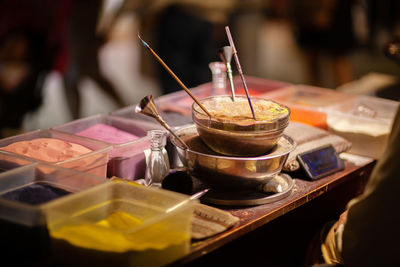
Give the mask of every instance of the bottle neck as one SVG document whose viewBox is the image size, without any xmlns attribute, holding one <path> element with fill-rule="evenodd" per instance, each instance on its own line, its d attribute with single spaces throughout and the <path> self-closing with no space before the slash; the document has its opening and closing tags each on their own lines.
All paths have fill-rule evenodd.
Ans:
<svg viewBox="0 0 400 267">
<path fill-rule="evenodd" d="M 159 130 L 153 130 L 149 132 L 150 140 L 150 146 L 151 150 L 162 150 L 163 146 L 163 142 L 165 137 L 166 132 Z"/>
</svg>

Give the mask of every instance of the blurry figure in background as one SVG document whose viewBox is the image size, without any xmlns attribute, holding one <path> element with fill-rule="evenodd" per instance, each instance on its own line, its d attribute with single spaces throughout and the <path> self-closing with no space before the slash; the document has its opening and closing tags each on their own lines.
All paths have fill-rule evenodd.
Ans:
<svg viewBox="0 0 400 267">
<path fill-rule="evenodd" d="M 39 5 L 36 1 L 24 0 L 4 0 L 0 2 L 0 137 L 5 137 L 16 134 L 21 132 L 21 126 L 23 118 L 25 114 L 37 109 L 42 103 L 42 89 L 45 77 L 53 67 L 58 53 L 62 49 L 63 41 L 63 26 L 57 22 L 62 21 L 63 15 L 63 11 L 66 7 L 68 1 L 64 1 L 42 0 Z"/>
<path fill-rule="evenodd" d="M 86 75 L 94 79 L 105 92 L 114 99 L 118 105 L 122 106 L 123 102 L 112 86 L 100 73 L 98 63 L 98 50 L 100 46 L 96 34 L 96 25 L 102 2 L 97 0 L 84 1 L 62 0 L 43 0 L 39 3 L 29 0 L 2 0 L 0 4 L 0 138 L 16 134 L 22 131 L 21 127 L 24 116 L 40 107 L 42 103 L 42 91 L 45 78 L 50 71 L 56 70 L 65 75 L 65 92 L 74 120 L 80 116 L 80 99 L 78 85 L 81 78 Z"/>
<path fill-rule="evenodd" d="M 95 0 L 86 0 L 84 1 L 72 1 L 71 11 L 68 21 L 67 44 L 68 44 L 66 53 L 67 55 L 64 79 L 65 92 L 67 100 L 73 119 L 78 119 L 81 115 L 81 95 L 79 91 L 79 83 L 82 78 L 88 77 L 94 80 L 98 85 L 101 90 L 105 93 L 120 107 L 124 106 L 124 102 L 112 84 L 101 73 L 98 60 L 100 47 L 104 44 L 104 36 L 99 35 L 96 31 L 99 17 L 102 10 L 102 5 L 103 1 Z"/>
<path fill-rule="evenodd" d="M 299 45 L 305 52 L 310 74 L 310 82 L 312 85 L 321 86 L 321 75 L 320 56 L 326 54 L 332 64 L 336 87 L 353 80 L 353 72 L 352 67 L 347 55 L 355 46 L 355 38 L 353 30 L 352 10 L 353 0 L 322 0 L 318 1 L 312 0 L 289 0 L 289 15 L 293 23 L 297 41 Z"/>
<path fill-rule="evenodd" d="M 396 35 L 400 34 L 400 20 L 399 16 L 400 8 L 400 2 L 397 0 L 364 0 L 364 5 L 366 6 L 368 26 L 368 46 L 373 49 L 377 49 L 379 53 L 383 47 L 390 39 L 394 34 Z"/>
<path fill-rule="evenodd" d="M 0 119 L 1 131 L 0 136 L 3 137 L 19 133 L 23 118 L 26 113 L 39 107 L 42 103 L 41 88 L 43 84 L 43 78 L 39 76 L 45 71 L 37 58 L 37 55 L 43 55 L 44 51 L 42 51 L 44 46 L 39 36 L 25 32 L 15 32 L 7 34 L 0 42 Z"/>
<path fill-rule="evenodd" d="M 235 8 L 237 0 L 162 0 L 142 1 L 126 0 L 120 10 L 118 16 L 125 12 L 132 12 L 137 15 L 140 23 L 140 34 L 171 69 L 182 81 L 189 88 L 211 81 L 211 74 L 208 64 L 213 61 L 220 61 L 216 50 L 220 47 L 227 44 L 224 26 L 228 24 L 230 15 Z M 158 75 L 163 95 L 169 93 L 182 89 L 173 78 L 146 52 L 142 58 L 149 61 L 153 66 L 155 63 L 156 75 Z"/>
<path fill-rule="evenodd" d="M 213 37 L 213 23 L 206 19 L 200 16 L 200 14 L 207 14 L 207 11 L 203 13 L 180 4 L 174 4 L 164 9 L 161 16 L 157 34 L 158 48 L 159 54 L 169 65 L 180 78 L 184 84 L 190 88 L 206 82 L 210 82 L 210 72 L 208 65 L 210 62 L 219 60 L 216 52 L 218 48 Z M 170 93 L 181 89 L 175 80 L 164 69 L 159 68 L 159 75 L 161 82 L 162 90 L 164 94 Z"/>
<path fill-rule="evenodd" d="M 259 0 L 242 0 L 237 3 L 234 11 L 230 17 L 230 27 L 243 71 L 245 75 L 258 77 L 264 75 L 259 70 L 258 66 L 259 58 L 263 48 L 260 45 L 260 32 L 262 35 L 262 31 L 266 17 L 267 12 L 271 1 Z M 236 69 L 236 65 L 232 59 L 233 68 Z M 230 44 L 224 40 L 223 46 Z M 224 38 L 226 39 L 226 35 L 224 31 Z"/>
</svg>

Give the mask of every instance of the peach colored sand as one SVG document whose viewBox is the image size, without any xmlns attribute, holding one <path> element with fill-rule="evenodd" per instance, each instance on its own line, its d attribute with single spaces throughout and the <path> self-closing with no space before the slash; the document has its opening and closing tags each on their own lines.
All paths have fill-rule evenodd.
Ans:
<svg viewBox="0 0 400 267">
<path fill-rule="evenodd" d="M 16 142 L 4 147 L 0 148 L 2 150 L 26 156 L 32 158 L 48 162 L 58 162 L 77 157 L 81 155 L 86 154 L 93 151 L 92 150 L 79 144 L 67 142 L 59 139 L 53 138 L 39 138 L 25 141 L 20 141 Z"/>
<path fill-rule="evenodd" d="M 98 123 L 80 132 L 76 133 L 76 135 L 78 135 L 106 142 L 113 144 L 119 144 L 129 142 L 138 139 L 139 137 L 137 136 L 109 125 Z"/>
</svg>

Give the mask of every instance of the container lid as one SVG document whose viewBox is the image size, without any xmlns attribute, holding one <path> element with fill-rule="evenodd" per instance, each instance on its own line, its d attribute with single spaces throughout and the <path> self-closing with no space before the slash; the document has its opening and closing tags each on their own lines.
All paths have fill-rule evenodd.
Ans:
<svg viewBox="0 0 400 267">
<path fill-rule="evenodd" d="M 336 103 L 340 103 L 349 100 L 355 96 L 349 94 L 338 91 L 332 89 L 313 86 L 307 85 L 292 85 L 287 87 L 281 88 L 265 94 L 263 96 L 288 105 L 293 106 L 293 105 L 306 108 L 317 109 L 323 108 L 331 105 Z"/>
</svg>

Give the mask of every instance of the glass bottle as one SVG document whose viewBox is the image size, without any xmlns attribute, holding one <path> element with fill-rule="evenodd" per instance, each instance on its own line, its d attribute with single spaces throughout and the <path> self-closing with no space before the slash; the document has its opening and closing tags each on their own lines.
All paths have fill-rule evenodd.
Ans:
<svg viewBox="0 0 400 267">
<path fill-rule="evenodd" d="M 150 139 L 150 152 L 148 158 L 146 167 L 145 176 L 146 185 L 161 187 L 162 182 L 164 178 L 169 172 L 169 164 L 168 155 L 164 147 L 165 140 L 167 135 L 166 131 L 160 130 L 152 130 L 147 132 Z"/>
<path fill-rule="evenodd" d="M 212 73 L 212 88 L 211 95 L 225 95 L 227 94 L 226 90 L 227 86 L 227 80 L 226 65 L 222 62 L 211 62 L 210 64 L 209 62 L 209 67 Z"/>
</svg>

